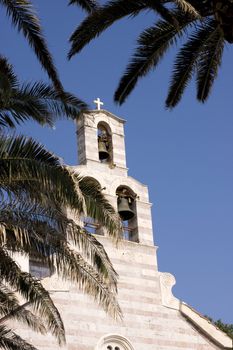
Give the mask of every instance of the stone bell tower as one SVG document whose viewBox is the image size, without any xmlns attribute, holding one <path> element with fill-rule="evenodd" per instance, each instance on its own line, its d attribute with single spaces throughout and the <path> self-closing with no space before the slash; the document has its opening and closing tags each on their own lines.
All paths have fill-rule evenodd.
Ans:
<svg viewBox="0 0 233 350">
<path fill-rule="evenodd" d="M 75 326 L 71 320 L 68 331 L 76 335 L 72 337 L 71 349 L 88 350 L 161 350 L 195 349 L 200 350 L 227 348 L 232 348 L 232 340 L 214 326 L 198 313 L 186 304 L 174 297 L 171 291 L 176 279 L 170 274 L 158 272 L 156 248 L 153 241 L 151 210 L 147 186 L 129 176 L 126 164 L 126 159 L 124 127 L 126 121 L 101 108 L 102 101 L 96 99 L 97 109 L 84 112 L 77 121 L 78 155 L 80 165 L 75 168 L 81 175 L 94 178 L 99 184 L 105 196 L 122 216 L 124 229 L 124 240 L 117 249 L 107 234 L 91 223 L 91 231 L 104 246 L 119 276 L 118 291 L 118 300 L 123 312 L 124 318 L 122 322 L 116 322 L 111 319 L 85 295 L 75 302 L 78 315 L 74 316 Z M 90 222 L 84 222 L 87 229 Z M 123 211 L 120 207 L 123 203 Z M 78 347 L 74 346 L 78 343 Z"/>
<path fill-rule="evenodd" d="M 154 251 L 151 212 L 151 205 L 149 201 L 147 187 L 131 177 L 128 176 L 128 170 L 126 166 L 126 160 L 124 134 L 124 120 L 105 110 L 92 110 L 82 114 L 78 120 L 77 125 L 78 151 L 79 165 L 76 169 L 82 174 L 93 178 L 99 182 L 104 194 L 114 207 L 117 209 L 117 199 L 126 197 L 129 203 L 129 208 L 134 214 L 132 218 L 124 222 L 126 231 L 125 234 L 129 240 L 150 246 Z"/>
<path fill-rule="evenodd" d="M 124 228 L 124 239 L 117 249 L 104 230 L 89 218 L 83 219 L 83 226 L 103 244 L 113 265 L 119 276 L 118 289 L 118 301 L 123 313 L 123 321 L 114 321 L 91 299 L 72 286 L 68 285 L 52 276 L 44 280 L 44 284 L 50 292 L 57 307 L 61 314 L 65 326 L 67 343 L 65 349 L 70 350 L 203 350 L 232 349 L 232 339 L 218 329 L 205 318 L 188 305 L 174 297 L 171 291 L 172 287 L 175 283 L 175 279 L 170 273 L 162 273 L 158 271 L 156 253 L 157 248 L 154 244 L 153 239 L 151 211 L 147 187 L 128 175 L 126 160 L 124 136 L 124 120 L 101 108 L 101 101 L 96 99 L 98 109 L 83 112 L 77 120 L 78 154 L 80 165 L 72 168 L 84 177 L 90 177 L 99 184 L 105 196 L 122 216 Z M 23 330 L 21 334 L 39 349 L 44 350 L 60 349 L 53 338 L 48 336 L 32 335 L 30 331 Z"/>
</svg>

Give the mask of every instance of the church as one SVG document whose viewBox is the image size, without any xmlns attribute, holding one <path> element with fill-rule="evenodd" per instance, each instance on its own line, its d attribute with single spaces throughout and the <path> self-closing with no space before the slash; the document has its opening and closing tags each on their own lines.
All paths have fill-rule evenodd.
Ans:
<svg viewBox="0 0 233 350">
<path fill-rule="evenodd" d="M 83 224 L 104 246 L 114 267 L 119 275 L 118 288 L 118 301 L 123 313 L 123 320 L 116 321 L 110 317 L 89 297 L 80 292 L 73 286 L 60 280 L 54 275 L 45 279 L 44 284 L 51 294 L 54 301 L 60 312 L 65 325 L 67 342 L 64 349 L 71 350 L 203 350 L 232 349 L 232 339 L 226 335 L 190 306 L 173 296 L 172 289 L 175 283 L 175 279 L 171 274 L 158 271 L 156 253 L 157 247 L 153 240 L 153 236 L 151 212 L 147 186 L 129 176 L 127 172 L 124 127 L 125 121 L 106 110 L 102 109 L 100 100 L 96 99 L 97 109 L 83 112 L 77 122 L 78 155 L 79 165 L 72 168 L 84 177 L 92 177 L 100 186 L 105 196 L 116 209 L 122 217 L 124 229 L 124 238 L 117 248 L 101 227 L 89 218 L 83 219 Z M 42 336 L 24 328 L 19 332 L 25 339 L 31 342 L 40 350 L 52 350 L 59 349 L 55 339 L 50 335 Z M 32 265 L 29 270 L 35 274 L 38 267 Z"/>
</svg>

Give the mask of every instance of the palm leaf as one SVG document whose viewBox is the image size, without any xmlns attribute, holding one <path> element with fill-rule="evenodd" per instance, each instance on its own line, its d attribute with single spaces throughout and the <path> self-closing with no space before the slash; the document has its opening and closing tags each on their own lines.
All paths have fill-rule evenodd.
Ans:
<svg viewBox="0 0 233 350">
<path fill-rule="evenodd" d="M 12 92 L 11 99 L 6 104 L 2 106 L 2 111 L 6 110 L 8 114 L 11 114 L 13 123 L 15 122 L 19 124 L 24 121 L 29 120 L 33 120 L 42 125 L 49 124 L 47 125 L 53 126 L 55 121 L 60 117 L 61 118 L 67 117 L 76 118 L 80 112 L 80 109 L 88 108 L 86 104 L 71 94 L 67 92 L 64 93 L 61 98 L 60 94 L 50 86 L 41 82 L 37 82 L 32 84 L 23 84 L 19 90 Z"/>
<path fill-rule="evenodd" d="M 99 188 L 99 185 L 89 177 L 85 177 L 79 180 L 79 187 L 85 201 L 86 211 L 87 216 L 91 217 L 108 230 L 108 234 L 112 237 L 117 241 L 120 238 L 122 238 L 122 225 L 121 220 L 118 214 L 110 203 L 106 199 Z"/>
<path fill-rule="evenodd" d="M 43 36 L 41 26 L 39 20 L 34 11 L 32 5 L 31 1 L 27 0 L 16 1 L 12 0 L 1 0 L 0 2 L 6 9 L 8 15 L 11 19 L 13 24 L 19 31 L 23 33 L 29 44 L 33 49 L 42 66 L 46 71 L 52 80 L 55 87 L 58 91 L 63 92 L 63 88 L 54 65 L 52 57 L 49 51 L 45 40 Z"/>
<path fill-rule="evenodd" d="M 12 318 L 24 323 L 32 329 L 43 334 L 47 333 L 43 323 L 41 319 L 25 308 L 27 304 L 21 305 L 16 297 L 14 292 L 10 291 L 11 290 L 1 283 L 0 284 L 0 313 L 3 317 L 0 318 L 0 325 Z"/>
<path fill-rule="evenodd" d="M 171 84 L 170 84 L 168 96 L 166 100 L 166 107 L 170 108 L 174 107 L 180 100 L 184 91 L 184 90 L 192 76 L 196 67 L 196 64 L 203 49 L 206 44 L 212 35 L 214 30 L 212 24 L 213 20 L 206 19 L 203 26 L 197 26 L 194 32 L 190 36 L 190 38 L 187 42 L 181 49 L 178 54 L 175 61 L 172 78 Z"/>
<path fill-rule="evenodd" d="M 25 272 L 22 272 L 14 260 L 10 256 L 6 249 L 0 246 L 0 272 L 1 278 L 5 280 L 8 285 L 13 289 L 18 291 L 25 299 L 31 303 L 34 308 L 38 312 L 53 335 L 57 337 L 59 343 L 63 343 L 65 340 L 64 326 L 59 313 L 52 300 L 49 294 L 39 281 L 34 278 L 29 274 Z"/>
<path fill-rule="evenodd" d="M 38 350 L 34 346 L 27 342 L 19 336 L 9 329 L 8 329 L 4 326 L 0 325 L 0 347 L 5 350 Z"/>
<path fill-rule="evenodd" d="M 197 18 L 200 18 L 200 14 L 198 12 L 195 8 L 195 7 L 190 4 L 191 3 L 185 0 L 173 0 L 180 9 L 184 12 L 188 14 Z"/>
<path fill-rule="evenodd" d="M 48 199 L 53 200 L 61 205 L 66 205 L 77 210 L 81 213 L 85 211 L 84 201 L 77 189 L 77 187 L 73 180 L 72 175 L 66 168 L 61 165 L 58 158 L 44 149 L 45 148 L 33 140 L 22 137 L 6 137 L 2 136 L 0 139 L 0 161 L 1 167 L 0 180 L 0 184 L 5 190 L 12 191 L 21 195 L 27 195 L 31 198 L 37 199 L 42 201 Z M 46 192 L 50 194 L 46 197 Z"/>
<path fill-rule="evenodd" d="M 64 92 L 62 95 L 55 90 L 52 86 L 40 82 L 20 85 L 11 65 L 5 57 L 0 56 L 0 125 L 4 126 L 15 127 L 15 124 L 19 124 L 24 121 L 30 119 L 42 124 L 54 125 L 54 121 L 59 117 L 77 118 L 81 108 L 82 109 L 87 108 L 86 104 L 68 92 Z"/>
<path fill-rule="evenodd" d="M 99 5 L 97 1 L 93 0 L 70 0 L 69 3 L 69 5 L 73 5 L 74 4 L 79 6 L 83 9 L 89 13 L 90 13 L 97 9 Z"/>
<path fill-rule="evenodd" d="M 19 87 L 18 80 L 14 72 L 12 65 L 9 64 L 8 60 L 4 57 L 0 55 L 0 93 L 4 95 L 7 91 L 7 94 L 9 94 L 8 90 L 16 89 Z"/>
<path fill-rule="evenodd" d="M 122 104 L 133 89 L 137 83 L 139 78 L 147 75 L 150 70 L 155 69 L 162 58 L 169 48 L 175 43 L 176 43 L 177 37 L 181 37 L 186 26 L 190 24 L 191 17 L 183 14 L 179 12 L 173 12 L 173 16 L 176 17 L 179 24 L 179 30 L 176 26 L 164 21 L 158 21 L 155 26 L 147 29 L 141 34 L 138 40 L 138 47 L 132 59 L 120 81 L 114 97 L 115 101 Z"/>
<path fill-rule="evenodd" d="M 71 239 L 74 245 L 81 253 L 93 266 L 107 283 L 116 290 L 117 275 L 102 245 L 92 236 L 82 228 L 66 217 L 61 213 L 52 212 L 51 208 L 46 209 L 33 205 L 12 203 L 11 205 L 1 204 L 0 209 L 0 224 L 2 228 L 0 237 L 1 244 L 5 244 L 8 249 L 14 252 L 19 250 L 25 253 L 37 256 L 46 261 L 48 265 L 52 269 L 54 265 L 54 259 L 58 251 L 63 262 L 67 259 L 67 251 L 65 258 L 62 255 L 60 247 L 64 250 L 66 245 L 69 246 L 65 238 Z M 69 270 L 69 265 L 63 264 L 63 269 Z M 63 273 L 61 270 L 57 273 Z"/>
<path fill-rule="evenodd" d="M 24 200 L 38 200 L 46 206 L 52 205 L 53 199 L 60 209 L 61 206 L 68 207 L 80 216 L 85 214 L 94 218 L 108 230 L 109 234 L 117 239 L 122 236 L 122 228 L 120 218 L 113 208 L 105 198 L 96 185 L 86 178 L 82 179 L 69 168 L 66 168 L 60 165 L 58 158 L 53 155 L 33 140 L 22 137 L 15 138 L 11 137 L 6 138 L 2 136 L 0 140 L 0 162 L 1 166 L 0 181 L 0 186 L 9 194 L 19 197 Z"/>
<path fill-rule="evenodd" d="M 66 252 L 65 249 L 62 253 L 63 257 L 68 251 L 67 258 L 66 265 L 69 265 L 69 271 L 62 268 L 63 263 L 64 259 L 60 259 L 60 255 L 58 251 L 56 253 L 56 266 L 57 270 L 63 272 L 62 277 L 66 279 L 68 278 L 71 279 L 78 284 L 79 288 L 89 295 L 93 296 L 94 300 L 111 316 L 115 319 L 122 318 L 122 314 L 118 303 L 116 299 L 115 291 L 111 291 L 111 289 L 109 285 L 105 283 L 101 276 L 91 265 L 87 263 L 79 253 L 66 247 Z M 62 250 L 62 247 L 59 248 Z"/>
<path fill-rule="evenodd" d="M 199 56 L 199 59 L 197 65 L 197 99 L 204 103 L 208 97 L 212 86 L 217 76 L 218 70 L 220 66 L 223 53 L 224 45 L 224 39 L 221 32 L 218 26 L 203 48 Z"/>
<path fill-rule="evenodd" d="M 48 264 L 48 266 L 54 265 L 59 276 L 67 280 L 67 279 L 73 282 L 83 291 L 94 298 L 105 311 L 111 316 L 115 318 L 121 317 L 121 311 L 116 299 L 116 282 L 112 278 L 114 271 L 113 267 L 111 276 L 102 268 L 104 267 L 109 270 L 107 264 L 101 267 L 100 265 L 101 261 L 96 259 L 100 254 L 95 255 L 95 265 L 93 266 L 85 261 L 80 253 L 70 248 L 66 241 L 60 236 L 57 237 L 54 231 L 45 231 L 48 227 L 48 225 L 44 225 L 40 228 L 46 232 L 46 235 L 42 241 L 42 237 L 38 237 L 40 232 L 37 234 L 34 233 L 34 237 L 30 237 L 28 246 L 22 242 L 14 242 L 13 245 L 7 243 L 6 246 L 10 250 L 24 253 L 28 248 L 28 253 L 35 254 L 36 258 Z M 12 280 L 12 272 L 5 269 L 3 275 L 8 283 L 13 283 L 8 279 Z M 97 244 L 95 253 L 100 250 Z M 30 283 L 34 283 L 31 277 L 30 279 Z M 0 263 L 0 271 L 2 274 L 1 263 Z M 25 296 L 20 289 L 18 290 Z M 19 248 L 23 245 L 23 249 Z M 1 257 L 1 249 L 0 251 L 0 259 Z M 28 301 L 28 293 L 26 297 Z M 26 278 L 29 278 L 27 274 Z M 11 269 L 13 268 L 9 265 Z"/>
<path fill-rule="evenodd" d="M 162 14 L 165 15 L 173 20 L 174 18 L 169 16 L 169 13 L 166 9 L 160 2 L 152 1 L 138 0 L 140 1 L 130 0 L 115 0 L 107 2 L 104 6 L 99 8 L 88 16 L 74 32 L 69 40 L 72 44 L 71 48 L 68 54 L 69 59 L 75 54 L 82 50 L 82 48 L 86 45 L 93 39 L 101 34 L 105 30 L 115 22 L 121 19 L 126 16 L 133 16 L 137 15 L 140 11 L 148 9 L 152 9 L 158 11 Z"/>
</svg>

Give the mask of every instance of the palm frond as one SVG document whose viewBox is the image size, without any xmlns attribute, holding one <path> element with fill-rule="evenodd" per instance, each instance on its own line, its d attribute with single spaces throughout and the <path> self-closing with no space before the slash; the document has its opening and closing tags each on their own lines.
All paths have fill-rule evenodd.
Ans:
<svg viewBox="0 0 233 350">
<path fill-rule="evenodd" d="M 9 90 L 15 89 L 18 88 L 18 80 L 15 74 L 12 66 L 4 56 L 0 55 L 0 95 L 4 94 L 2 95 L 4 96 L 5 94 L 9 95 Z M 2 101 L 2 96 L 1 99 Z M 1 102 L 0 104 L 1 106 Z"/>
<path fill-rule="evenodd" d="M 38 18 L 33 8 L 31 1 L 27 0 L 16 1 L 12 0 L 1 0 L 0 2 L 6 9 L 8 16 L 12 19 L 12 23 L 18 30 L 18 31 L 23 33 L 29 44 L 33 49 L 36 55 L 42 66 L 46 71 L 48 75 L 52 80 L 55 87 L 58 91 L 63 92 L 63 87 L 61 83 L 56 69 L 54 65 L 52 57 L 48 49 L 47 44 L 43 36 L 42 29 Z"/>
<path fill-rule="evenodd" d="M 221 32 L 217 26 L 215 30 L 209 39 L 204 46 L 199 56 L 199 59 L 197 63 L 197 80 L 196 78 L 197 86 L 197 99 L 203 102 L 207 99 L 210 93 L 212 85 L 217 76 L 219 67 L 220 67 L 223 53 L 224 45 L 224 39 Z"/>
<path fill-rule="evenodd" d="M 115 239 L 116 241 L 122 238 L 122 223 L 120 218 L 118 214 L 110 203 L 106 199 L 99 188 L 99 185 L 89 177 L 85 177 L 79 180 L 79 187 L 85 201 L 86 210 L 87 216 L 91 217 L 107 229 L 109 235 Z"/>
<path fill-rule="evenodd" d="M 83 228 L 76 225 L 70 223 L 67 233 L 68 237 L 76 248 L 77 246 L 82 253 L 82 256 L 87 259 L 100 274 L 109 286 L 113 291 L 117 291 L 117 281 L 118 275 L 115 270 L 102 244 L 92 235 Z"/>
<path fill-rule="evenodd" d="M 180 100 L 185 88 L 192 77 L 200 54 L 208 41 L 212 35 L 214 29 L 212 25 L 212 20 L 206 19 L 204 25 L 197 26 L 194 32 L 190 35 L 190 39 L 183 46 L 180 50 L 176 58 L 173 71 L 172 80 L 170 84 L 168 96 L 166 100 L 166 107 L 170 108 L 174 107 Z"/>
<path fill-rule="evenodd" d="M 96 10 L 99 6 L 98 2 L 95 0 L 70 0 L 69 3 L 69 5 L 73 5 L 74 4 L 79 6 L 87 12 L 90 13 Z"/>
<path fill-rule="evenodd" d="M 184 12 L 188 14 L 197 18 L 200 18 L 200 14 L 199 13 L 193 5 L 189 2 L 185 0 L 173 0 L 180 9 Z"/>
<path fill-rule="evenodd" d="M 8 329 L 4 326 L 0 325 L 0 347 L 5 350 L 38 350 L 33 345 L 27 342 L 22 338 L 9 329 Z"/>
<path fill-rule="evenodd" d="M 70 50 L 68 54 L 69 59 L 75 54 L 82 50 L 82 48 L 86 45 L 93 39 L 101 34 L 105 30 L 115 22 L 126 16 L 133 15 L 137 15 L 140 11 L 145 10 L 148 6 L 147 2 L 142 0 L 138 1 L 132 0 L 124 1 L 126 0 L 114 0 L 107 2 L 107 4 L 99 8 L 88 16 L 74 32 L 71 36 L 70 41 L 72 45 Z"/>
<path fill-rule="evenodd" d="M 43 319 L 45 323 L 53 335 L 56 336 L 60 344 L 65 342 L 65 337 L 64 326 L 59 313 L 52 300 L 48 292 L 37 279 L 33 278 L 30 274 L 21 271 L 19 267 L 16 263 L 10 256 L 4 247 L 0 247 L 0 274 L 2 279 L 13 289 L 18 291 L 25 299 L 31 303 L 33 307 L 39 314 Z"/>
<path fill-rule="evenodd" d="M 65 91 L 62 96 L 51 86 L 41 82 L 37 82 L 32 84 L 23 84 L 18 90 L 14 90 L 9 101 L 3 101 L 3 105 L 1 106 L 0 111 L 7 111 L 8 116 L 10 113 L 13 126 L 27 120 L 32 120 L 37 122 L 42 125 L 48 125 L 53 126 L 55 121 L 59 118 L 63 118 L 66 117 L 76 119 L 81 109 L 87 108 L 86 104 L 73 95 Z"/>
<path fill-rule="evenodd" d="M 64 259 L 60 259 L 60 255 L 58 251 L 56 253 L 56 268 L 58 271 L 62 271 L 62 277 L 66 279 L 70 279 L 74 282 L 78 284 L 79 288 L 89 295 L 91 295 L 94 299 L 106 312 L 109 315 L 116 319 L 122 318 L 122 313 L 118 303 L 116 297 L 115 291 L 111 290 L 110 285 L 105 283 L 99 272 L 98 272 L 88 263 L 87 263 L 79 253 L 65 246 L 65 250 L 61 253 L 64 257 L 67 251 L 67 261 L 65 263 L 68 267 L 69 264 L 69 270 L 62 268 L 63 263 L 64 263 Z M 62 252 L 62 247 L 60 247 L 60 248 Z"/>
<path fill-rule="evenodd" d="M 41 319 L 35 315 L 30 311 L 26 309 L 26 305 L 21 305 L 15 295 L 11 290 L 1 283 L 0 284 L 0 315 L 4 317 L 0 317 L 0 324 L 3 324 L 10 319 L 15 319 L 26 324 L 28 326 L 35 331 L 43 334 L 47 333 L 43 323 Z"/>
<path fill-rule="evenodd" d="M 61 204 L 80 211 L 80 213 L 85 212 L 84 200 L 80 195 L 70 173 L 66 168 L 61 165 L 58 158 L 49 152 L 41 145 L 34 140 L 23 137 L 7 137 L 2 135 L 0 139 L 0 161 L 1 165 L 0 186 L 4 187 L 8 192 L 12 191 L 21 195 L 28 195 L 29 197 L 44 201 L 49 199 Z M 50 194 L 46 197 L 46 192 Z"/>
<path fill-rule="evenodd" d="M 46 263 L 51 267 L 51 265 L 55 266 L 58 275 L 73 282 L 83 291 L 94 298 L 105 311 L 111 316 L 115 318 L 121 317 L 121 311 L 116 299 L 116 274 L 102 246 L 92 239 L 89 240 L 88 245 L 94 251 L 87 253 L 89 261 L 94 260 L 93 266 L 83 259 L 82 255 L 77 251 L 70 248 L 63 236 L 56 234 L 55 230 L 49 230 L 48 225 L 41 225 L 41 231 L 44 229 L 45 234 L 40 236 L 40 231 L 34 232 L 30 231 L 29 245 L 22 241 L 16 241 L 12 243 L 10 240 L 6 241 L 6 246 L 9 250 L 25 253 L 26 250 L 28 253 L 35 254 L 36 258 Z M 0 248 L 0 273 L 12 287 L 18 286 L 18 291 L 30 302 L 40 304 L 42 300 L 38 300 L 38 285 L 35 285 L 36 281 L 29 275 L 23 272 L 23 281 L 14 281 L 16 272 L 14 267 L 4 256 L 5 251 L 1 252 Z M 31 293 L 33 298 L 31 298 L 27 290 L 25 295 L 25 279 L 27 284 L 26 288 L 29 288 L 32 283 L 33 286 Z M 39 290 L 39 297 L 43 297 L 43 305 L 46 304 L 46 295 Z M 41 310 L 41 305 L 39 305 L 39 312 L 48 312 L 47 308 Z M 51 315 L 48 316 L 47 322 L 50 322 Z M 79 242 L 83 245 L 84 237 Z M 56 334 L 57 329 L 51 330 Z M 21 290 L 23 285 L 24 291 Z M 7 267 L 5 261 L 8 263 Z M 4 264 L 3 268 L 1 264 Z M 51 323 L 49 325 L 51 329 Z"/>
<path fill-rule="evenodd" d="M 50 125 L 54 125 L 54 121 L 60 117 L 77 118 L 78 115 L 81 109 L 86 109 L 87 105 L 75 96 L 67 92 L 59 93 L 51 86 L 41 82 L 31 83 L 20 85 L 11 65 L 5 57 L 0 56 L 0 125 L 4 126 L 13 127 L 17 124 L 29 119 L 37 122 L 42 125 L 46 124 Z"/>
<path fill-rule="evenodd" d="M 86 178 L 82 179 L 69 168 L 63 167 L 59 162 L 58 158 L 47 151 L 39 144 L 32 140 L 21 137 L 16 138 L 12 137 L 7 138 L 2 136 L 0 140 L 0 162 L 1 166 L 0 185 L 5 190 L 25 200 L 30 200 L 35 199 L 41 201 L 47 208 L 52 200 L 60 207 L 64 205 L 80 215 L 88 215 L 95 219 L 108 230 L 109 234 L 117 239 L 121 237 L 122 231 L 120 218 L 113 208 L 96 186 L 97 185 Z"/>
<path fill-rule="evenodd" d="M 7 205 L 3 202 L 0 206 L 0 238 L 1 244 L 5 244 L 8 250 L 15 252 L 20 251 L 40 258 L 44 260 L 52 270 L 54 265 L 54 260 L 58 251 L 62 260 L 67 260 L 67 251 L 64 258 L 59 247 L 62 247 L 62 252 L 68 244 L 66 238 L 71 239 L 73 244 L 81 253 L 83 257 L 89 261 L 104 280 L 111 287 L 116 290 L 117 275 L 102 245 L 92 236 L 81 227 L 75 223 L 60 212 L 55 212 L 50 209 L 40 208 L 38 205 L 18 204 L 14 202 Z M 64 269 L 69 270 L 69 265 L 62 264 Z M 58 273 L 62 273 L 60 270 Z"/>
<path fill-rule="evenodd" d="M 140 36 L 138 40 L 138 47 L 132 58 L 132 59 L 120 81 L 114 97 L 115 101 L 122 104 L 133 89 L 137 83 L 139 78 L 145 76 L 150 70 L 155 69 L 162 58 L 167 51 L 177 40 L 177 38 L 182 36 L 185 28 L 189 25 L 191 20 L 190 16 L 185 15 L 178 11 L 171 14 L 176 17 L 179 24 L 179 29 L 177 26 L 162 20 L 157 22 L 154 26 L 145 30 Z"/>
<path fill-rule="evenodd" d="M 179 24 L 176 17 L 171 9 L 166 7 L 162 0 L 158 1 L 150 0 L 143 0 L 145 1 L 141 1 L 142 5 L 145 3 L 147 4 L 147 8 L 148 10 L 152 10 L 156 12 L 156 14 L 160 15 L 162 18 L 164 20 L 178 28 Z"/>
</svg>

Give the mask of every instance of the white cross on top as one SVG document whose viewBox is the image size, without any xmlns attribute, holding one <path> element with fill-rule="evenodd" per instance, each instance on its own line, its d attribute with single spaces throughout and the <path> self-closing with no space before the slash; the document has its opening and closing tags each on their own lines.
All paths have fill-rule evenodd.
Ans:
<svg viewBox="0 0 233 350">
<path fill-rule="evenodd" d="M 103 104 L 105 103 L 101 102 L 100 98 L 97 98 L 97 99 L 93 101 L 96 105 L 98 111 L 99 110 L 101 109 L 101 105 L 105 105 Z"/>
</svg>

